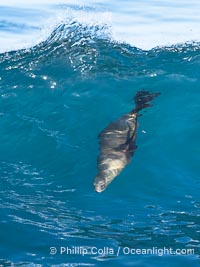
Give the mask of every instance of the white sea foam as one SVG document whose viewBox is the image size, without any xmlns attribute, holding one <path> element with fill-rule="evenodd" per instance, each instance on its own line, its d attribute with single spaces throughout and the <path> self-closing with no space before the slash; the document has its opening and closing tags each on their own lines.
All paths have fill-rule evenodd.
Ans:
<svg viewBox="0 0 200 267">
<path fill-rule="evenodd" d="M 154 0 L 151 1 L 147 0 L 113 0 L 109 1 L 103 0 L 94 1 L 90 0 L 33 0 L 29 1 L 21 0 L 16 1 L 14 0 L 4 1 L 0 0 L 0 11 L 2 7 L 8 7 L 6 12 L 3 14 L 2 19 L 13 23 L 21 23 L 30 26 L 34 28 L 15 33 L 5 30 L 0 33 L 0 52 L 27 47 L 31 46 L 38 43 L 43 40 L 48 36 L 58 23 L 63 22 L 69 19 L 75 19 L 81 23 L 93 25 L 100 24 L 110 25 L 113 38 L 118 41 L 125 42 L 143 49 L 150 49 L 156 46 L 162 46 L 191 41 L 199 41 L 200 31 L 200 18 L 199 14 L 200 6 L 200 1 L 196 0 L 187 1 L 185 0 L 166 0 L 168 1 Z M 17 13 L 22 9 L 26 15 L 26 10 L 32 10 L 34 16 L 29 15 L 25 16 L 18 16 L 12 12 L 9 12 L 9 8 L 15 8 Z"/>
</svg>

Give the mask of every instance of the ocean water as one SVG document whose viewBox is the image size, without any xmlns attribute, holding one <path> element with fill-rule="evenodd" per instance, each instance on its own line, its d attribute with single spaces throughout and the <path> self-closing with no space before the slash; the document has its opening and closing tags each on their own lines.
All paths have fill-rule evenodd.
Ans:
<svg viewBox="0 0 200 267">
<path fill-rule="evenodd" d="M 2 44 L 0 58 L 0 217 L 0 266 L 117 266 L 136 266 L 152 267 L 157 266 L 174 267 L 185 266 L 198 267 L 200 260 L 200 205 L 199 196 L 200 182 L 199 178 L 200 144 L 199 139 L 200 121 L 199 117 L 200 105 L 200 43 L 187 38 L 184 43 L 147 49 L 132 45 L 135 40 L 122 42 L 113 33 L 112 22 L 108 23 L 110 10 L 119 8 L 119 4 L 109 9 L 103 1 L 95 6 L 90 3 L 85 7 L 68 3 L 70 9 L 64 11 L 71 14 L 63 21 L 63 15 L 48 25 L 39 27 L 40 23 L 53 13 L 55 3 L 46 10 L 46 4 L 40 6 L 40 10 L 32 6 L 17 6 L 10 0 L 10 5 L 5 3 L 0 6 L 3 18 L 0 22 L 0 28 Z M 151 108 L 144 110 L 139 118 L 139 126 L 137 134 L 137 149 L 131 162 L 102 194 L 94 192 L 93 181 L 97 172 L 98 134 L 112 121 L 131 110 L 134 106 L 133 98 L 139 89 L 162 93 L 154 100 Z M 27 35 L 27 43 L 22 42 Z M 62 10 L 63 5 L 55 7 Z M 138 45 L 142 40 L 138 37 Z M 174 40 L 169 38 L 169 43 Z"/>
</svg>

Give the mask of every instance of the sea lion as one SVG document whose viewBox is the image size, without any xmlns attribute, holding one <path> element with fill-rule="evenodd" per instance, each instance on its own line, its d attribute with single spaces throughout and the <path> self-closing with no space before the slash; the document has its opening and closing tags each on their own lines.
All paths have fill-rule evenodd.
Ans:
<svg viewBox="0 0 200 267">
<path fill-rule="evenodd" d="M 107 187 L 117 175 L 119 175 L 123 168 L 128 164 L 136 149 L 137 148 L 135 140 L 136 138 L 136 131 L 138 126 L 138 122 L 139 111 L 147 107 L 151 106 L 150 102 L 161 93 L 157 93 L 149 92 L 143 90 L 137 92 L 134 98 L 135 104 L 135 108 L 130 112 L 122 116 L 114 122 L 111 123 L 99 134 L 98 139 L 99 137 L 100 153 L 98 159 L 98 173 L 94 181 L 95 192 L 100 192 L 104 191 Z"/>
</svg>

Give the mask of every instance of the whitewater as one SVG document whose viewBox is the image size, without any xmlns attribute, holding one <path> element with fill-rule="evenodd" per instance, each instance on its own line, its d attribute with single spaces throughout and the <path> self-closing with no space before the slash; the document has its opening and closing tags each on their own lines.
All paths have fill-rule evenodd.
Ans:
<svg viewBox="0 0 200 267">
<path fill-rule="evenodd" d="M 145 0 L 141 1 L 137 0 L 133 2 L 128 0 L 122 1 L 112 1 L 108 2 L 104 0 L 98 1 L 85 0 L 75 1 L 52 0 L 34 1 L 28 1 L 20 0 L 16 1 L 10 0 L 6 2 L 1 0 L 1 20 L 6 23 L 5 28 L 1 27 L 0 32 L 1 52 L 10 50 L 30 47 L 46 39 L 57 25 L 73 19 L 81 23 L 92 25 L 106 25 L 114 40 L 127 43 L 133 46 L 144 49 L 150 49 L 157 46 L 165 46 L 194 41 L 199 41 L 200 29 L 199 30 L 200 19 L 198 11 L 200 10 L 200 4 L 198 0 L 186 1 L 176 1 L 168 0 L 164 2 L 156 0 L 152 1 Z"/>
</svg>

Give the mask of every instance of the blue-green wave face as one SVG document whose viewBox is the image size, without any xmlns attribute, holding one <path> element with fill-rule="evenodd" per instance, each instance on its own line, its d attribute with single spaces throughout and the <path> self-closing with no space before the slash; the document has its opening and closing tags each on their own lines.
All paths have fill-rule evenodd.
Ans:
<svg viewBox="0 0 200 267">
<path fill-rule="evenodd" d="M 200 144 L 199 140 L 200 124 L 199 116 L 200 110 L 200 43 L 193 43 L 155 49 L 144 51 L 123 43 L 114 42 L 107 35 L 104 27 L 96 26 L 87 27 L 75 21 L 58 26 L 47 40 L 32 48 L 0 54 L 0 186 L 1 226 L 0 265 L 31 266 L 65 266 L 64 263 L 94 266 L 101 266 L 102 262 L 107 266 L 158 266 L 160 258 L 154 254 L 147 255 L 126 254 L 127 248 L 144 249 L 150 248 L 194 249 L 194 253 L 188 256 L 180 255 L 176 257 L 169 255 L 162 256 L 162 264 L 179 267 L 183 262 L 185 266 L 198 266 L 199 256 L 199 166 Z M 102 194 L 94 193 L 93 180 L 97 173 L 98 135 L 108 124 L 134 108 L 134 97 L 137 91 L 142 89 L 162 94 L 153 102 L 153 106 L 140 113 L 136 142 L 138 147 L 131 162 Z M 60 247 L 82 246 L 102 248 L 107 247 L 114 249 L 115 255 L 102 254 L 89 255 L 68 255 L 61 253 Z M 49 247 L 56 247 L 58 252 L 55 256 Z"/>
</svg>

